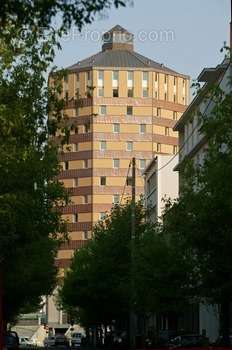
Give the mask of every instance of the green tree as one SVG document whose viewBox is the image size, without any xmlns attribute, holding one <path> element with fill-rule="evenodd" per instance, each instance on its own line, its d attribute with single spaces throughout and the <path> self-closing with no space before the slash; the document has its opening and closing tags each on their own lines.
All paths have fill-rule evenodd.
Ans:
<svg viewBox="0 0 232 350">
<path fill-rule="evenodd" d="M 93 238 L 85 248 L 75 254 L 71 267 L 65 278 L 63 287 L 60 292 L 63 305 L 83 309 L 84 323 L 88 318 L 89 324 L 110 324 L 112 320 L 127 319 L 131 303 L 131 287 L 130 283 L 131 279 L 131 206 L 129 202 L 128 204 L 115 206 L 108 217 L 104 221 L 99 223 L 95 228 Z M 141 203 L 136 204 L 136 237 L 140 236 L 144 230 L 145 225 L 144 220 L 144 212 Z"/>
</svg>

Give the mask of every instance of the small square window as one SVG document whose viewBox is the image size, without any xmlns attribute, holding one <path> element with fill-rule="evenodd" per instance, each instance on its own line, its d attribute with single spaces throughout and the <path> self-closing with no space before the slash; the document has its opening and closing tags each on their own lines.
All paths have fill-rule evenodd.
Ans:
<svg viewBox="0 0 232 350">
<path fill-rule="evenodd" d="M 127 115 L 133 115 L 133 107 L 131 106 L 127 106 Z"/>
<path fill-rule="evenodd" d="M 144 159 L 140 159 L 140 169 L 145 169 L 146 165 L 146 160 Z"/>
<path fill-rule="evenodd" d="M 88 168 L 88 160 L 86 158 L 84 161 L 84 168 Z"/>
<path fill-rule="evenodd" d="M 113 168 L 119 168 L 120 166 L 120 160 L 118 159 L 113 159 Z"/>
<path fill-rule="evenodd" d="M 119 204 L 120 197 L 119 194 L 115 194 L 114 196 L 113 194 L 113 204 Z"/>
<path fill-rule="evenodd" d="M 100 212 L 99 217 L 100 220 L 104 220 L 106 217 L 106 213 L 104 212 Z"/>
<path fill-rule="evenodd" d="M 73 216 L 73 223 L 77 223 L 78 221 L 78 213 L 74 213 Z"/>
<path fill-rule="evenodd" d="M 134 94 L 133 89 L 134 88 L 128 88 L 128 95 L 127 93 L 128 97 L 131 97 L 132 98 Z"/>
<path fill-rule="evenodd" d="M 104 89 L 105 88 L 101 87 L 99 88 L 98 89 L 98 97 L 103 97 L 104 95 Z"/>
<path fill-rule="evenodd" d="M 100 115 L 106 115 L 106 113 L 107 109 L 105 105 L 101 105 L 103 106 L 100 106 Z"/>
<path fill-rule="evenodd" d="M 119 133 L 120 131 L 120 124 L 118 123 L 114 123 L 113 126 L 113 132 L 115 133 Z"/>
<path fill-rule="evenodd" d="M 88 195 L 84 195 L 83 198 L 83 203 L 86 204 L 88 203 Z"/>
<path fill-rule="evenodd" d="M 127 144 L 127 151 L 133 151 L 133 142 L 132 141 L 128 141 Z"/>
<path fill-rule="evenodd" d="M 106 184 L 106 178 L 107 177 L 104 176 L 100 177 L 100 184 L 101 186 L 105 186 Z"/>
<path fill-rule="evenodd" d="M 106 141 L 100 141 L 100 149 L 101 151 L 105 151 L 107 146 L 106 143 Z"/>
<path fill-rule="evenodd" d="M 64 170 L 68 170 L 69 168 L 69 162 L 67 160 L 64 164 Z"/>
<path fill-rule="evenodd" d="M 140 133 L 142 134 L 146 133 L 146 124 L 140 124 Z"/>
<path fill-rule="evenodd" d="M 83 237 L 86 241 L 89 237 L 88 236 L 88 231 L 86 230 L 84 231 L 83 232 Z"/>
<path fill-rule="evenodd" d="M 113 97 L 119 97 L 119 89 L 118 88 L 114 88 L 113 91 Z"/>
</svg>

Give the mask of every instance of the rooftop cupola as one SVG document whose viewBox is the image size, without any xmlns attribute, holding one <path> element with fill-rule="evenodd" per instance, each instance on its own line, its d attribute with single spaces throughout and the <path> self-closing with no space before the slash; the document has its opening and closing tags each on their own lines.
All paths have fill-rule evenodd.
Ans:
<svg viewBox="0 0 232 350">
<path fill-rule="evenodd" d="M 133 41 L 134 37 L 132 33 L 129 32 L 125 29 L 119 25 L 117 25 L 114 27 L 109 31 L 103 34 L 102 38 L 103 42 L 102 49 L 103 51 L 110 50 L 124 50 L 133 51 Z"/>
</svg>

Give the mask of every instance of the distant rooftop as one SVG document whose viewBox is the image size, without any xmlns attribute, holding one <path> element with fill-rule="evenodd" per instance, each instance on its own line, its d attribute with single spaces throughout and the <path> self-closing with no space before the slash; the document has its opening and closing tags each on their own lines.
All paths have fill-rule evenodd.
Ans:
<svg viewBox="0 0 232 350">
<path fill-rule="evenodd" d="M 116 68 L 131 68 L 152 69 L 163 72 L 168 74 L 179 75 L 187 77 L 163 65 L 134 51 L 134 38 L 133 34 L 128 31 L 124 28 L 119 25 L 116 25 L 102 36 L 103 43 L 102 47 L 102 51 L 85 59 L 80 61 L 69 67 L 66 69 L 73 71 L 89 69 L 93 67 Z"/>
</svg>

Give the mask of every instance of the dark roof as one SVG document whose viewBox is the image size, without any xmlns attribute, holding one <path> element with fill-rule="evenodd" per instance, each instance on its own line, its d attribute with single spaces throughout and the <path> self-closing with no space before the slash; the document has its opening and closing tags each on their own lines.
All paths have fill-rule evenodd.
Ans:
<svg viewBox="0 0 232 350">
<path fill-rule="evenodd" d="M 68 67 L 67 69 L 73 71 L 87 69 L 94 67 L 101 67 L 130 68 L 155 69 L 153 70 L 163 71 L 167 73 L 176 75 L 180 75 L 180 74 L 166 67 L 162 64 L 156 62 L 134 51 L 126 50 L 117 50 L 113 49 L 115 50 L 110 50 L 102 51 L 83 60 L 73 65 Z"/>
<path fill-rule="evenodd" d="M 116 25 L 108 31 L 106 33 L 120 32 L 123 33 L 127 34 L 131 34 L 130 32 L 121 26 L 120 25 Z"/>
</svg>

